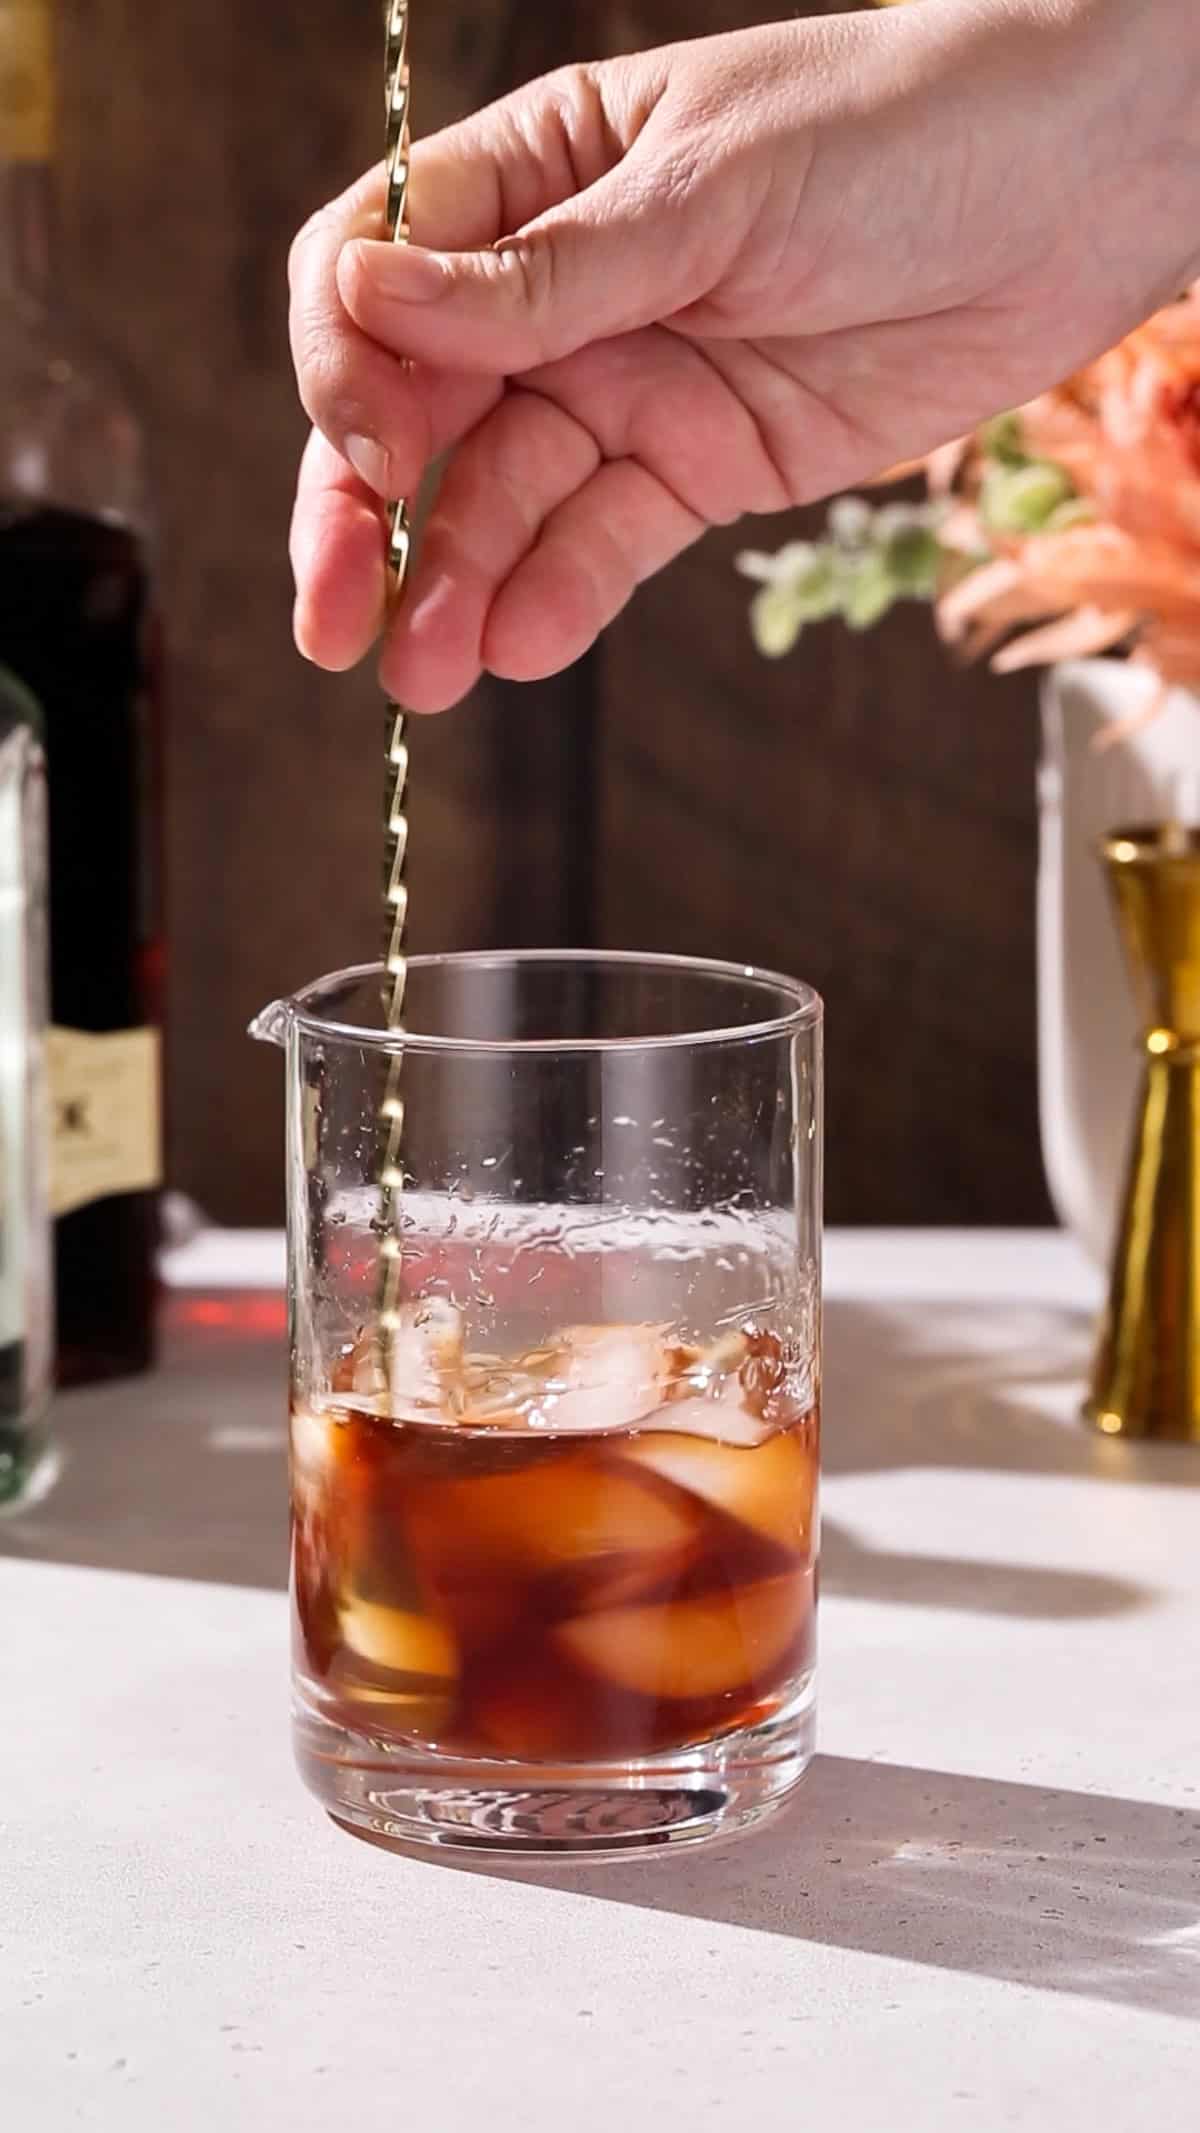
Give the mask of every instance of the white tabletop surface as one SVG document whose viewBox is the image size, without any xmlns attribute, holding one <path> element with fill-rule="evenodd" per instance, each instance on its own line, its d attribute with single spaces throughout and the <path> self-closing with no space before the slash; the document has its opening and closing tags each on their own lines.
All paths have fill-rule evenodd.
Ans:
<svg viewBox="0 0 1200 2133">
<path fill-rule="evenodd" d="M 281 1346 L 277 1238 L 203 1239 L 174 1260 L 173 1280 L 228 1292 L 224 1312 L 184 1286 L 172 1298 L 168 1367 L 159 1377 L 62 1402 L 66 1472 L 44 1505 L 0 1529 L 0 2119 L 16 2133 L 333 2133 L 376 2126 L 402 2133 L 892 2133 L 1055 2133 L 1195 2126 L 1200 2092 L 1200 1454 L 1094 1440 L 1075 1421 L 1096 1283 L 1057 1236 L 835 1235 L 830 1244 L 822 1751 L 796 1803 L 770 1828 L 721 1849 L 600 1867 L 484 1871 L 391 1857 L 327 1824 L 291 1772 L 287 1731 Z"/>
</svg>

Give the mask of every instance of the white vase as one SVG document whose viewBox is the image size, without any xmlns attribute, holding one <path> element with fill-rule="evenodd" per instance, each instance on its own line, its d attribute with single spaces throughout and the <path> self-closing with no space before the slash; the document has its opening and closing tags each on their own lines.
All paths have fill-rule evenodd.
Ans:
<svg viewBox="0 0 1200 2133">
<path fill-rule="evenodd" d="M 1060 1220 L 1097 1264 L 1108 1265 L 1138 1084 L 1138 1032 L 1096 843 L 1106 831 L 1135 823 L 1200 818 L 1200 700 L 1186 691 L 1175 691 L 1153 721 L 1099 748 L 1097 742 L 1147 706 L 1158 685 L 1149 673 L 1114 660 L 1069 663 L 1046 675 L 1042 696 L 1043 755 L 1039 778 L 1040 846 L 1038 890 L 1039 1090 L 1042 1148 L 1051 1196 Z"/>
</svg>

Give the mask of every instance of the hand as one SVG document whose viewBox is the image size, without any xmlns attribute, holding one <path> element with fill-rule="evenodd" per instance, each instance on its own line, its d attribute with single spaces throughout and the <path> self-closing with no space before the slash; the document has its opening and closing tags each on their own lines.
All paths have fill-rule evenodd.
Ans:
<svg viewBox="0 0 1200 2133">
<path fill-rule="evenodd" d="M 485 669 L 516 680 L 543 677 L 579 657 L 640 583 L 713 525 L 815 499 L 918 455 L 1039 390 L 1117 339 L 1197 272 L 1200 163 L 1190 116 L 1200 61 L 1193 0 L 1154 0 L 1156 62 L 1126 0 L 927 0 L 913 9 L 790 23 L 552 75 L 414 149 L 412 249 L 380 242 L 384 180 L 377 170 L 310 222 L 293 246 L 291 334 L 301 397 L 315 427 L 301 470 L 292 537 L 298 645 L 322 666 L 344 669 L 364 656 L 385 622 L 380 499 L 415 492 L 428 465 L 454 445 L 406 601 L 386 631 L 383 684 L 414 710 L 438 710 L 461 698 Z"/>
</svg>

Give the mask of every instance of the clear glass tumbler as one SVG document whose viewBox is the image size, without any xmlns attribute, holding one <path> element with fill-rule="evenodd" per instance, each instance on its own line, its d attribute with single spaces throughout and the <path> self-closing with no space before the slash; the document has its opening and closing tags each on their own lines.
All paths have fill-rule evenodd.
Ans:
<svg viewBox="0 0 1200 2133">
<path fill-rule="evenodd" d="M 801 984 L 739 966 L 611 954 L 455 955 L 412 962 L 403 1045 L 381 1027 L 379 969 L 344 971 L 265 1011 L 254 1033 L 287 1046 L 292 1412 L 292 1577 L 297 1755 L 306 1782 L 333 1816 L 377 1838 L 505 1852 L 602 1854 L 713 1836 L 757 1819 L 799 1782 L 813 1746 L 820 1336 L 821 1001 Z M 389 1331 L 380 1322 L 380 1110 L 398 1048 L 405 1106 L 401 1301 Z"/>
</svg>

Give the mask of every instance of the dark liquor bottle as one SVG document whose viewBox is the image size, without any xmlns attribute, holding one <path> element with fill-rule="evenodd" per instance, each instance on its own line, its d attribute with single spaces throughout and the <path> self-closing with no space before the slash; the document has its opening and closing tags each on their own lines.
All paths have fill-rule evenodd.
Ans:
<svg viewBox="0 0 1200 2133">
<path fill-rule="evenodd" d="M 145 1368 L 153 1354 L 160 1141 L 161 949 L 157 849 L 159 824 L 156 623 L 147 552 L 148 519 L 141 432 L 124 392 L 61 313 L 52 276 L 54 105 L 51 0 L 0 0 L 0 659 L 29 689 L 41 707 L 49 786 L 51 1023 L 48 1040 L 59 1379 L 69 1383 Z"/>
</svg>

